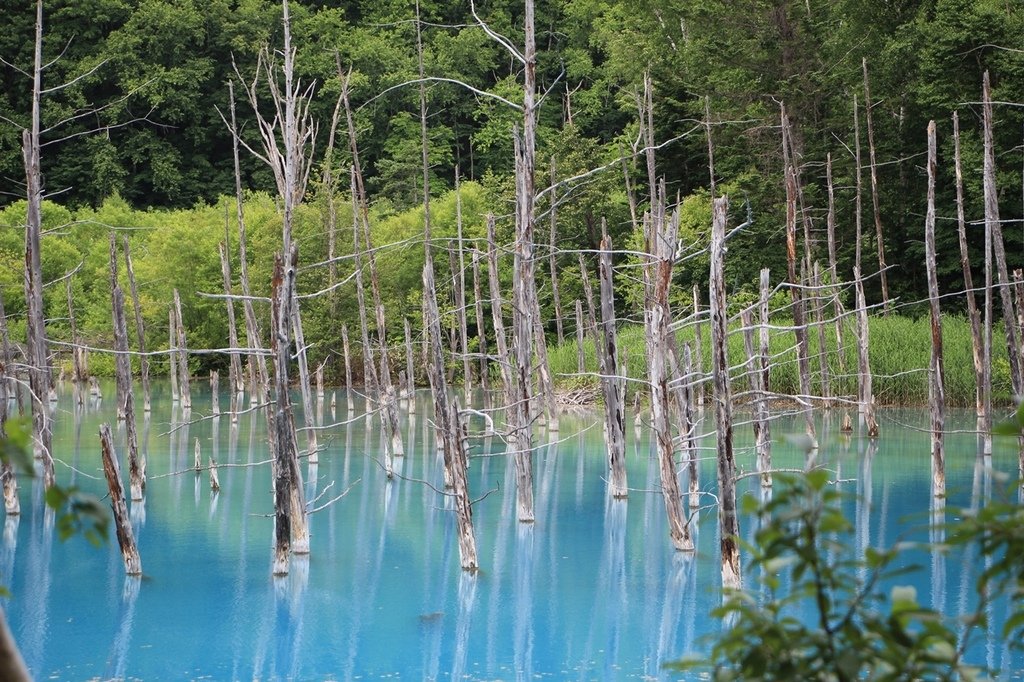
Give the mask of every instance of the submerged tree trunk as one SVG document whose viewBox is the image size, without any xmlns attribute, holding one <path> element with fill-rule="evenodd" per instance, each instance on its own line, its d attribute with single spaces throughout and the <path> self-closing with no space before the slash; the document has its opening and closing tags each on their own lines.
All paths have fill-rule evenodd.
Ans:
<svg viewBox="0 0 1024 682">
<path fill-rule="evenodd" d="M 135 501 L 142 500 L 145 486 L 145 462 L 140 460 L 138 450 L 138 441 L 136 427 L 127 331 L 124 307 L 124 296 L 118 282 L 116 263 L 116 238 L 112 232 L 110 238 L 110 266 L 112 285 L 112 311 L 115 352 L 115 366 L 117 390 L 118 413 L 124 417 L 126 427 L 131 499 Z"/>
<path fill-rule="evenodd" d="M 981 317 L 977 306 L 967 244 L 966 222 L 964 208 L 963 183 L 960 149 L 959 121 L 958 114 L 953 112 L 953 133 L 958 235 L 961 263 L 965 287 L 965 294 L 972 341 L 972 356 L 975 375 L 976 393 L 976 414 L 980 417 L 984 412 L 983 395 L 984 373 L 982 365 L 983 350 L 981 328 Z"/>
<path fill-rule="evenodd" d="M 647 341 L 650 360 L 651 407 L 657 446 L 662 490 L 668 521 L 669 535 L 674 548 L 681 551 L 693 551 L 694 547 L 688 522 L 684 513 L 674 457 L 674 441 L 669 416 L 670 403 L 668 359 L 671 355 L 671 340 L 669 296 L 680 219 L 678 209 L 671 218 L 659 220 L 653 227 L 657 234 L 652 241 L 653 279 L 653 298 L 648 319 Z"/>
<path fill-rule="evenodd" d="M 599 367 L 605 405 L 608 447 L 608 462 L 610 479 L 609 492 L 614 499 L 628 496 L 625 460 L 624 412 L 625 398 L 623 371 L 620 367 L 617 340 L 612 264 L 611 259 L 612 244 L 609 236 L 605 234 L 602 239 L 599 263 L 602 328 L 602 344 L 594 343 L 600 359 Z"/>
<path fill-rule="evenodd" d="M 175 325 L 177 340 L 179 383 L 180 399 L 183 410 L 189 410 L 192 406 L 190 386 L 190 373 L 189 369 L 185 327 L 183 321 L 181 302 L 176 288 L 173 293 L 175 317 Z"/>
<path fill-rule="evenodd" d="M 930 121 L 928 127 L 928 152 L 927 167 L 928 177 L 925 228 L 926 265 L 929 294 L 931 339 L 932 343 L 929 377 L 929 398 L 932 432 L 931 444 L 932 456 L 933 493 L 937 497 L 945 497 L 945 465 L 943 435 L 945 414 L 945 399 L 942 328 L 936 267 L 935 223 L 935 183 L 937 158 L 935 121 Z"/>
<path fill-rule="evenodd" d="M 43 194 L 40 154 L 40 109 L 42 64 L 42 29 L 43 13 L 42 0 L 36 0 L 36 13 L 31 118 L 30 128 L 22 131 L 22 147 L 26 181 L 26 224 L 24 248 L 24 288 L 26 303 L 26 352 L 29 368 L 29 383 L 32 396 L 31 405 L 34 438 L 38 456 L 42 459 L 44 485 L 48 489 L 56 483 L 51 447 L 52 433 L 47 402 L 50 394 L 51 376 L 46 332 L 41 259 L 41 206 Z"/>
<path fill-rule="evenodd" d="M 104 471 L 110 496 L 116 534 L 127 576 L 142 575 L 142 565 L 124 497 L 124 491 L 117 458 L 109 425 L 101 424 L 99 433 Z"/>
<path fill-rule="evenodd" d="M 149 359 L 146 352 L 145 337 L 145 331 L 140 301 L 138 293 L 130 251 L 128 238 L 124 237 L 122 241 L 130 292 L 132 297 L 134 314 L 136 326 L 136 334 L 140 357 L 140 370 L 143 394 L 143 410 L 147 413 L 151 411 L 151 395 L 149 379 Z"/>
<path fill-rule="evenodd" d="M 731 395 L 727 349 L 727 309 L 724 274 L 725 241 L 728 200 L 724 197 L 714 199 L 711 236 L 709 285 L 711 302 L 712 369 L 717 437 L 717 472 L 719 495 L 719 534 L 723 588 L 738 589 L 741 585 L 741 574 L 739 548 L 739 526 L 736 503 L 736 480 L 732 430 Z"/>
</svg>

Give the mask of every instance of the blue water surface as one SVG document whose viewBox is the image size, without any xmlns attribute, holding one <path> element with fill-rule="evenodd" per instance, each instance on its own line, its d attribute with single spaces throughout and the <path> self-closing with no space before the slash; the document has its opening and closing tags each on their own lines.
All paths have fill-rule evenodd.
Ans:
<svg viewBox="0 0 1024 682">
<path fill-rule="evenodd" d="M 41 502 L 40 481 L 21 481 L 22 517 L 4 523 L 0 579 L 13 593 L 3 606 L 29 667 L 37 680 L 140 679 L 144 680 L 565 679 L 670 679 L 663 663 L 706 651 L 722 624 L 708 614 L 721 602 L 716 512 L 712 505 L 694 517 L 697 551 L 689 556 L 671 550 L 649 428 L 642 424 L 627 433 L 629 500 L 608 500 L 600 412 L 564 414 L 557 434 L 538 429 L 535 459 L 536 524 L 517 523 L 513 472 L 499 437 L 474 439 L 470 473 L 475 522 L 481 572 L 461 572 L 449 500 L 435 490 L 443 486 L 425 392 L 402 422 L 407 455 L 395 463 L 402 478 L 385 480 L 379 420 L 350 419 L 340 393 L 337 414 L 321 405 L 320 464 L 303 466 L 308 501 L 316 508 L 349 491 L 311 516 L 312 553 L 294 560 L 287 578 L 271 578 L 272 496 L 263 414 L 209 418 L 210 394 L 193 387 L 194 408 L 187 417 L 170 401 L 166 385 L 156 386 L 151 417 L 139 421 L 150 475 L 145 502 L 130 508 L 146 575 L 141 580 L 126 578 L 116 541 L 95 549 L 80 537 L 61 543 Z M 927 414 L 917 410 L 882 410 L 882 437 L 873 449 L 864 438 L 839 434 L 840 412 L 819 415 L 821 458 L 851 496 L 843 508 L 856 525 L 851 550 L 885 547 L 902 540 L 927 539 L 931 503 Z M 58 481 L 104 495 L 97 434 L 99 423 L 113 420 L 113 386 L 105 386 L 109 400 L 76 408 L 67 386 L 54 413 Z M 964 412 L 950 417 L 947 441 L 948 509 L 978 505 L 1005 488 L 991 470 L 1016 471 L 1016 443 L 997 441 L 989 469 L 979 458 L 973 417 Z M 985 564 L 974 553 L 909 552 L 901 561 L 920 563 L 921 570 L 898 581 L 915 585 L 920 600 L 953 618 L 969 613 L 977 604 L 974 582 Z M 997 637 L 1010 605 L 1004 599 L 990 607 L 991 623 L 972 640 L 971 658 L 1018 678 L 1024 661 Z M 708 412 L 702 423 L 701 490 L 715 490 L 713 416 Z M 197 438 L 204 463 L 211 454 L 219 461 L 220 493 L 212 493 L 208 474 L 190 471 Z M 736 436 L 738 465 L 743 472 L 754 469 L 750 427 L 739 425 Z M 801 467 L 805 455 L 776 442 L 774 466 Z M 762 495 L 756 476 L 740 479 L 740 494 Z M 743 515 L 740 534 L 751 540 L 759 519 Z M 784 420 L 773 425 L 774 434 L 800 430 L 799 423 Z M 123 456 L 124 426 L 116 428 Z M 745 582 L 757 591 L 756 571 Z"/>
</svg>

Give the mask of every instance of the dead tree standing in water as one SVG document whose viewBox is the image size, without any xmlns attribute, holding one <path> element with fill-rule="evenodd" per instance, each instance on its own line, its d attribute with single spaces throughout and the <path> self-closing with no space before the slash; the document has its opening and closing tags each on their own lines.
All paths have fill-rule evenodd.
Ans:
<svg viewBox="0 0 1024 682">
<path fill-rule="evenodd" d="M 651 406 L 660 467 L 661 484 L 668 521 L 670 540 L 677 551 L 693 551 L 694 547 L 688 521 L 684 513 L 674 457 L 674 440 L 669 417 L 670 403 L 668 359 L 671 355 L 671 340 L 669 296 L 680 220 L 678 209 L 665 221 L 664 211 L 659 211 L 661 218 L 652 228 L 653 297 L 648 318 L 647 340 L 650 363 Z"/>
<path fill-rule="evenodd" d="M 710 257 L 711 261 L 709 278 L 711 318 L 713 394 L 717 435 L 717 472 L 719 496 L 719 529 L 722 575 L 723 588 L 739 588 L 741 584 L 741 572 L 738 540 L 739 527 L 736 503 L 736 484 L 729 375 L 729 365 L 727 353 L 727 309 L 724 274 L 725 241 L 728 200 L 724 197 L 714 199 L 713 208 Z"/>
<path fill-rule="evenodd" d="M 945 497 L 945 468 L 943 434 L 945 413 L 945 399 L 942 331 L 936 265 L 935 224 L 935 183 L 937 158 L 935 121 L 930 121 L 928 127 L 928 151 L 927 168 L 928 176 L 925 233 L 926 265 L 929 294 L 932 346 L 929 376 L 929 399 L 931 416 L 932 436 L 931 442 L 932 456 L 933 494 L 937 497 Z"/>
</svg>

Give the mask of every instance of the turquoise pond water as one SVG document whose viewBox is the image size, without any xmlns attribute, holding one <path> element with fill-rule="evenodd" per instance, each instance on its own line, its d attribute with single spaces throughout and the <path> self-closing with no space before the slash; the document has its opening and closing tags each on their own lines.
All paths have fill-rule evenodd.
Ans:
<svg viewBox="0 0 1024 682">
<path fill-rule="evenodd" d="M 322 431 L 320 464 L 304 468 L 308 498 L 320 504 L 352 485 L 349 495 L 311 517 L 312 553 L 306 561 L 293 560 L 288 578 L 271 579 L 272 507 L 269 465 L 220 468 L 221 493 L 211 494 L 208 475 L 187 471 L 192 464 L 195 439 L 224 466 L 266 461 L 263 415 L 245 413 L 234 426 L 227 416 L 185 424 L 165 385 L 156 386 L 151 417 L 139 426 L 150 466 L 146 500 L 132 509 L 145 578 L 126 580 L 116 540 L 97 550 L 80 537 L 61 543 L 45 518 L 38 481 L 21 481 L 22 518 L 6 522 L 0 554 L 0 581 L 13 593 L 3 606 L 27 663 L 36 679 L 77 680 L 119 678 L 151 680 L 210 679 L 590 679 L 670 678 L 661 664 L 708 648 L 705 638 L 723 627 L 708 614 L 721 601 L 715 511 L 703 511 L 696 522 L 698 552 L 688 557 L 671 551 L 662 502 L 649 429 L 627 429 L 630 498 L 609 503 L 604 487 L 605 458 L 599 412 L 563 416 L 557 444 L 540 432 L 535 457 L 536 525 L 515 522 L 513 479 L 499 439 L 477 442 L 471 461 L 470 482 L 475 496 L 494 491 L 473 508 L 482 572 L 471 576 L 460 571 L 452 516 L 439 494 L 413 479 L 387 482 L 376 460 L 382 456 L 379 422 L 334 426 Z M 852 549 L 887 546 L 906 538 L 925 539 L 931 495 L 926 412 L 883 409 L 877 452 L 869 452 L 865 439 L 839 437 L 839 413 L 820 416 L 821 458 L 843 478 L 842 490 L 859 495 L 845 506 L 856 527 Z M 103 385 L 109 399 L 74 410 L 69 387 L 63 387 L 56 414 L 54 443 L 59 481 L 104 494 L 96 434 L 100 423 L 113 420 L 113 385 Z M 953 617 L 970 611 L 977 599 L 973 582 L 984 564 L 975 554 L 922 554 L 905 558 L 922 566 L 911 578 L 921 601 Z M 978 465 L 974 421 L 966 412 L 951 416 L 948 461 L 949 507 L 980 504 L 1003 488 L 990 470 Z M 424 392 L 416 415 L 402 418 L 407 456 L 397 464 L 403 476 L 441 484 Z M 990 627 L 972 640 L 971 658 L 1020 678 L 1024 660 L 996 637 L 1009 605 L 1004 601 L 992 606 Z M 1016 442 L 997 441 L 991 467 L 1016 472 Z M 750 427 L 737 428 L 737 462 L 743 471 L 753 468 Z M 775 466 L 802 466 L 803 454 L 775 445 Z M 713 449 L 708 449 L 700 471 L 702 489 L 714 490 Z M 210 396 L 194 386 L 192 421 L 209 412 Z M 755 477 L 740 480 L 740 493 L 761 495 Z M 758 520 L 743 516 L 740 533 L 749 540 Z M 785 420 L 772 427 L 776 435 L 800 427 Z M 340 395 L 337 421 L 348 418 Z M 709 412 L 701 429 L 712 431 Z M 336 420 L 325 407 L 324 424 Z M 755 574 L 745 579 L 756 590 Z"/>
</svg>

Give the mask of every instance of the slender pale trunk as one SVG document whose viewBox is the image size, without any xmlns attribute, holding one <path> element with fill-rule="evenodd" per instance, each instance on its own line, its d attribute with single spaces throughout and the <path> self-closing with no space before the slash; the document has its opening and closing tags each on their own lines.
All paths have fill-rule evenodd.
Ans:
<svg viewBox="0 0 1024 682">
<path fill-rule="evenodd" d="M 977 306 L 968 250 L 964 204 L 963 182 L 960 149 L 959 118 L 955 111 L 953 117 L 953 131 L 958 237 L 968 315 L 971 329 L 973 366 L 975 373 L 976 395 L 976 415 L 982 417 L 985 407 L 982 399 L 984 391 L 985 373 L 983 369 L 983 346 L 981 328 L 981 316 Z"/>
<path fill-rule="evenodd" d="M 349 339 L 347 325 L 342 325 L 342 336 L 345 371 L 345 383 L 347 410 L 349 414 L 354 413 L 353 386 Z"/>
<path fill-rule="evenodd" d="M 178 355 L 177 364 L 179 375 L 179 383 L 180 399 L 183 410 L 189 410 L 192 406 L 190 387 L 190 377 L 185 327 L 184 327 L 180 297 L 177 288 L 173 292 L 175 323 L 177 342 L 176 346 Z"/>
<path fill-rule="evenodd" d="M 556 256 L 558 248 L 557 235 L 557 223 L 556 170 L 555 159 L 552 155 L 551 161 L 550 180 L 550 216 L 549 265 L 551 281 L 553 310 L 555 317 L 557 338 L 559 346 L 563 345 L 565 341 L 558 278 Z"/>
<path fill-rule="evenodd" d="M 693 551 L 694 547 L 688 522 L 684 513 L 674 457 L 673 434 L 669 419 L 670 401 L 668 360 L 671 356 L 672 336 L 669 297 L 679 224 L 678 209 L 669 220 L 663 220 L 654 226 L 657 238 L 652 241 L 652 250 L 654 288 L 647 335 L 651 363 L 649 368 L 653 425 L 656 437 L 662 490 L 668 522 L 670 539 L 675 549 L 681 551 Z"/>
<path fill-rule="evenodd" d="M 235 115 L 233 84 L 229 81 L 229 96 L 231 123 L 233 142 L 233 157 L 236 195 L 236 214 L 238 226 L 239 246 L 239 269 L 240 285 L 243 297 L 243 309 L 246 326 L 247 347 L 251 350 L 248 362 L 252 383 L 249 403 L 269 402 L 270 382 L 266 360 L 263 354 L 261 336 L 251 296 L 248 273 L 247 243 L 243 204 L 239 155 L 238 132 Z M 256 372 L 252 371 L 254 360 Z"/>
<path fill-rule="evenodd" d="M 872 105 L 869 86 L 867 59 L 862 57 L 862 63 L 865 103 L 865 113 L 869 150 L 870 175 L 872 195 L 872 202 L 877 245 L 878 260 L 884 312 L 887 316 L 891 309 L 888 285 L 886 260 L 879 197 L 872 111 Z"/>
<path fill-rule="evenodd" d="M 488 399 L 490 388 L 490 383 L 488 359 L 488 350 L 485 329 L 482 292 L 482 282 L 480 264 L 482 256 L 478 249 L 474 248 L 472 255 L 475 319 L 477 328 L 479 363 L 479 371 L 481 386 L 484 393 L 485 403 Z"/>
<path fill-rule="evenodd" d="M 933 494 L 937 497 L 945 496 L 945 465 L 943 437 L 945 413 L 945 402 L 942 324 L 940 315 L 939 292 L 937 278 L 935 234 L 935 183 L 937 158 L 935 121 L 930 121 L 928 127 L 928 151 L 927 166 L 928 178 L 925 235 L 926 264 L 930 310 L 930 323 L 932 342 L 929 381 L 929 398 L 932 432 L 931 442 L 932 458 Z"/>
<path fill-rule="evenodd" d="M 42 0 L 37 0 L 35 31 L 32 99 L 30 128 L 22 131 L 23 157 L 26 174 L 26 195 L 27 201 L 24 257 L 24 287 L 26 302 L 26 352 L 29 368 L 29 382 L 32 395 L 31 405 L 33 422 L 33 434 L 38 456 L 42 459 L 44 487 L 48 489 L 55 484 L 54 462 L 51 451 L 52 434 L 48 406 L 52 380 L 49 362 L 48 342 L 46 337 L 41 258 L 41 205 L 43 194 L 40 156 L 42 72 L 42 31 L 43 13 Z"/>
<path fill-rule="evenodd" d="M 609 235 L 603 234 L 599 262 L 602 340 L 594 345 L 600 356 L 600 372 L 605 404 L 608 443 L 609 493 L 614 498 L 625 498 L 628 494 L 625 458 L 624 414 L 625 400 L 623 371 L 620 367 L 618 349 L 614 297 L 613 274 L 611 259 L 612 245 Z"/>
<path fill-rule="evenodd" d="M 768 268 L 764 268 L 760 271 L 759 302 L 759 323 L 758 364 L 757 369 L 761 375 L 759 384 L 762 394 L 757 406 L 760 416 L 761 427 L 757 446 L 759 469 L 762 473 L 762 487 L 770 487 L 772 483 L 771 473 L 765 474 L 771 470 L 771 440 L 768 395 L 770 388 L 770 368 L 771 364 L 769 326 L 770 272 Z"/>
<path fill-rule="evenodd" d="M 469 354 L 467 320 L 466 266 L 464 257 L 462 207 L 460 182 L 458 169 L 456 166 L 455 177 L 456 223 L 456 252 L 457 272 L 454 277 L 455 291 L 456 318 L 459 328 L 462 356 L 464 391 L 468 403 L 472 393 L 472 380 L 471 359 Z"/>
<path fill-rule="evenodd" d="M 867 308 L 864 292 L 863 281 L 860 271 L 855 266 L 854 271 L 854 278 L 856 297 L 859 399 L 860 409 L 866 422 L 869 438 L 875 438 L 879 435 L 879 431 L 874 412 L 874 399 L 872 385 L 872 375 L 869 362 L 869 330 Z"/>
<path fill-rule="evenodd" d="M 741 575 L 739 545 L 739 526 L 736 502 L 736 484 L 731 407 L 731 395 L 727 349 L 727 307 L 724 276 L 725 241 L 728 200 L 724 197 L 714 199 L 711 239 L 709 280 L 711 317 L 713 393 L 717 436 L 717 471 L 719 498 L 719 534 L 723 588 L 738 589 L 741 585 Z"/>
<path fill-rule="evenodd" d="M 808 332 L 805 316 L 804 297 L 800 288 L 801 281 L 796 272 L 796 233 L 797 183 L 791 133 L 787 114 L 783 106 L 781 118 L 782 122 L 786 193 L 786 245 L 788 278 L 793 306 L 793 323 L 797 349 L 799 388 L 802 401 L 809 401 L 812 393 L 810 378 Z M 817 447 L 816 431 L 812 412 L 809 406 L 804 406 L 801 410 L 804 416 L 806 434 L 809 438 L 813 449 Z"/>
<path fill-rule="evenodd" d="M 310 374 L 303 327 L 297 294 L 293 290 L 292 313 L 292 328 L 297 352 L 298 366 L 300 377 L 300 388 L 303 405 L 303 414 L 306 436 L 308 464 L 318 464 L 318 442 Z"/>
<path fill-rule="evenodd" d="M 229 377 L 229 387 L 232 394 L 232 411 L 234 411 L 237 394 L 244 391 L 244 382 L 242 378 L 241 361 L 239 351 L 239 342 L 233 296 L 229 243 L 227 229 L 227 224 L 225 224 L 225 242 L 219 245 L 219 253 L 221 264 L 221 271 L 224 290 L 228 325 L 230 352 Z"/>
<path fill-rule="evenodd" d="M 177 342 L 176 319 L 173 304 L 168 313 L 169 346 L 168 347 L 169 371 L 172 399 L 173 402 L 180 402 L 180 392 L 178 384 L 177 353 Z"/>
<path fill-rule="evenodd" d="M 443 440 L 443 454 L 446 477 L 451 481 L 454 496 L 460 561 L 463 570 L 476 571 L 479 565 L 472 519 L 472 504 L 469 494 L 466 470 L 468 462 L 462 436 L 457 402 L 449 402 L 448 389 L 445 375 L 440 321 L 435 283 L 429 198 L 429 160 L 426 131 L 426 110 L 425 93 L 421 85 L 420 91 L 423 175 L 424 183 L 424 225 L 425 263 L 423 273 L 424 295 L 424 333 L 429 347 L 427 369 L 434 398 L 435 416 L 437 432 Z M 422 74 L 422 52 L 419 17 L 419 6 L 417 0 L 417 39 Z"/>
<path fill-rule="evenodd" d="M 143 395 L 143 410 L 147 413 L 151 411 L 151 393 L 149 379 L 149 359 L 146 352 L 144 323 L 130 251 L 128 239 L 126 235 L 122 241 L 130 292 L 132 298 L 134 315 L 136 326 L 136 335 L 140 357 L 140 370 Z"/>
<path fill-rule="evenodd" d="M 110 270 L 112 289 L 112 313 L 114 337 L 117 408 L 118 415 L 124 417 L 126 429 L 130 482 L 130 494 L 133 501 L 142 500 L 145 487 L 145 462 L 140 460 L 138 449 L 138 441 L 135 418 L 127 328 L 125 316 L 123 291 L 118 284 L 116 250 L 116 236 L 111 232 L 110 239 Z"/>
<path fill-rule="evenodd" d="M 990 232 L 997 273 L 1009 364 L 1012 390 L 1014 395 L 1021 395 L 1024 390 L 1024 382 L 1018 348 L 1011 284 L 1008 274 L 1005 249 L 999 213 L 993 133 L 994 125 L 988 72 L 986 71 L 983 78 L 984 167 L 985 220 L 987 228 Z"/>
<path fill-rule="evenodd" d="M 836 220 L 835 200 L 832 173 L 832 160 L 831 153 L 828 153 L 826 163 L 826 176 L 828 200 L 827 216 L 826 221 L 830 282 L 832 289 L 832 304 L 838 363 L 841 374 L 846 375 L 846 360 L 843 339 L 843 325 L 844 309 L 839 295 L 841 290 L 838 272 L 836 242 L 835 234 Z"/>
</svg>

